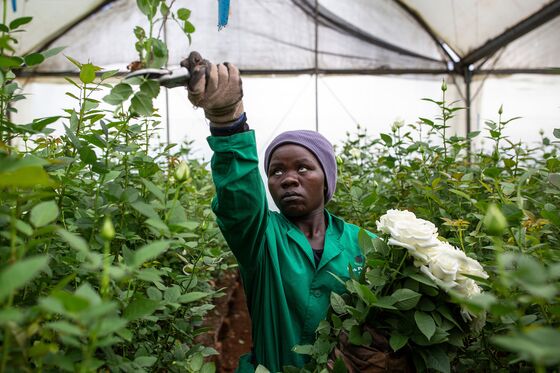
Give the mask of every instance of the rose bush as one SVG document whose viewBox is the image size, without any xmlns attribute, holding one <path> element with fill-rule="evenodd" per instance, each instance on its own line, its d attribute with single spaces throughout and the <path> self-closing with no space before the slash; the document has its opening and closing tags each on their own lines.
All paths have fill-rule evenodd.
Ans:
<svg viewBox="0 0 560 373">
<path fill-rule="evenodd" d="M 399 210 L 391 209 L 376 222 L 377 228 L 380 232 L 391 234 L 387 244 L 406 248 L 414 259 L 414 265 L 420 268 L 423 273 L 444 289 L 448 290 L 452 289 L 468 297 L 480 293 L 480 289 L 474 280 L 466 276 L 474 276 L 485 279 L 489 277 L 479 262 L 466 256 L 464 252 L 446 242 L 439 240 L 437 227 L 432 223 L 423 219 L 416 218 L 415 214 L 407 210 Z"/>
<path fill-rule="evenodd" d="M 560 253 L 557 249 L 560 244 L 560 129 L 554 130 L 552 136 L 541 133 L 541 141 L 537 145 L 514 142 L 505 135 L 504 128 L 514 124 L 499 110 L 496 120 L 487 120 L 485 129 L 469 133 L 465 137 L 444 135 L 443 129 L 454 125 L 451 119 L 458 109 L 443 98 L 426 100 L 440 107 L 441 113 L 436 119 L 420 118 L 416 123 L 394 126 L 390 132 L 373 137 L 359 127 L 357 134 L 348 136 L 339 156 L 339 180 L 335 197 L 329 205 L 331 211 L 360 226 L 374 232 L 383 215 L 390 209 L 407 210 L 438 225 L 438 232 L 452 246 L 461 250 L 444 249 L 445 261 L 452 265 L 442 268 L 430 267 L 428 260 L 435 246 L 411 249 L 409 242 L 406 251 L 416 259 L 415 268 L 433 283 L 445 274 L 450 281 L 456 267 L 449 257 L 457 254 L 459 262 L 455 284 L 446 294 L 461 304 L 467 319 L 471 314 L 481 315 L 470 322 L 471 330 L 486 324 L 479 337 L 470 343 L 472 337 L 464 337 L 466 344 L 449 357 L 455 371 L 495 372 L 544 371 L 560 364 L 560 355 L 557 348 L 560 344 Z M 368 272 L 369 281 L 382 281 L 373 269 Z M 489 276 L 485 281 L 483 269 L 476 262 L 482 263 Z M 352 155 L 357 149 L 360 154 L 359 160 Z"/>
<path fill-rule="evenodd" d="M 553 130 L 553 137 L 542 135 L 540 143 L 532 145 L 511 141 L 503 130 L 512 123 L 499 110 L 497 120 L 487 120 L 485 129 L 461 136 L 445 134 L 445 130 L 453 126 L 452 117 L 459 108 L 446 102 L 444 91 L 441 99 L 425 99 L 441 108 L 441 114 L 435 119 L 421 118 L 415 123 L 394 125 L 390 132 L 373 137 L 358 127 L 358 133 L 349 135 L 337 158 L 339 170 L 337 193 L 328 206 L 330 211 L 372 232 L 390 234 L 388 228 L 382 232 L 376 230 L 378 221 L 392 228 L 398 223 L 410 225 L 411 215 L 407 212 L 390 224 L 380 218 L 391 209 L 407 210 L 437 225 L 439 233 L 451 247 L 442 249 L 439 268 L 428 260 L 437 246 L 414 246 L 412 238 L 392 241 L 390 251 L 377 242 L 365 245 L 376 249 L 367 256 L 364 278 L 353 278 L 374 292 L 375 305 L 370 307 L 365 302 L 372 297 L 365 289 L 349 283 L 350 296 L 332 298 L 332 311 L 317 331 L 319 342 L 306 351 L 314 357 L 307 371 L 321 372 L 330 350 L 336 346 L 335 333 L 349 333 L 357 345 L 368 341 L 367 330 L 357 327 L 368 320 L 382 330 L 394 332 L 389 338 L 393 351 L 403 351 L 402 341 L 421 344 L 414 349 L 420 357 L 415 363 L 418 370 L 442 371 L 446 354 L 450 370 L 460 372 L 545 372 L 560 365 L 560 251 L 556 249 L 560 246 L 560 129 Z M 413 314 L 407 319 L 394 316 L 413 301 L 390 302 L 407 294 L 413 299 L 420 298 L 416 306 L 427 312 L 437 305 L 449 317 L 449 299 L 461 305 L 453 317 L 463 331 L 458 333 L 444 327 L 447 337 L 442 332 L 442 318 L 450 322 L 442 313 L 431 313 L 436 330 L 428 342 L 417 335 L 418 325 Z M 458 262 L 454 286 L 445 291 L 434 282 L 441 278 L 451 281 Z M 384 284 L 400 280 L 404 288 L 389 291 Z M 420 312 L 417 316 L 424 331 L 433 331 Z M 414 258 L 415 263 L 395 269 L 405 256 Z M 334 364 L 334 372 L 345 372 L 344 367 Z M 451 343 L 455 348 L 439 348 L 441 343 Z M 398 311 L 387 309 L 387 304 L 400 307 Z M 421 351 L 432 343 L 428 355 Z M 393 270 L 386 271 L 388 262 L 393 263 Z M 422 236 L 421 242 L 430 242 L 429 238 Z M 487 146 L 480 147 L 482 136 Z"/>
</svg>

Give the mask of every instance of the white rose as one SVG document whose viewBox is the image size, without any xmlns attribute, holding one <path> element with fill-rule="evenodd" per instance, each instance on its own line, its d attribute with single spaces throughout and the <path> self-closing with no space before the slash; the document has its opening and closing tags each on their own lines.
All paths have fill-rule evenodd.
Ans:
<svg viewBox="0 0 560 373">
<path fill-rule="evenodd" d="M 485 279 L 489 277 L 482 267 L 479 262 L 465 255 L 464 260 L 462 260 L 460 268 L 460 273 L 463 274 L 477 276 Z"/>
<path fill-rule="evenodd" d="M 469 278 L 464 278 L 458 281 L 458 286 L 453 290 L 455 290 L 459 292 L 467 298 L 470 298 L 481 293 L 481 289 L 480 288 L 474 280 Z"/>
<path fill-rule="evenodd" d="M 361 152 L 360 150 L 356 148 L 353 148 L 348 151 L 353 158 L 358 159 L 361 157 Z"/>
<path fill-rule="evenodd" d="M 447 246 L 442 245 L 437 247 L 437 249 L 433 251 L 428 264 L 428 268 L 433 275 L 445 283 L 450 283 L 455 281 L 459 272 L 460 267 L 460 263 L 458 259 L 457 251 L 447 247 Z"/>
<path fill-rule="evenodd" d="M 376 222 L 377 228 L 380 231 L 387 234 L 390 234 L 390 228 L 394 228 L 394 226 L 400 222 L 405 221 L 415 221 L 416 217 L 414 213 L 406 210 L 402 210 L 390 209 Z"/>
<path fill-rule="evenodd" d="M 418 248 L 426 248 L 438 245 L 437 234 L 437 227 L 431 222 L 421 219 L 416 218 L 414 214 L 408 211 L 390 210 L 376 222 L 378 230 L 384 233 L 389 233 L 391 237 L 388 242 L 389 244 L 404 247 L 412 251 Z"/>
<path fill-rule="evenodd" d="M 458 284 L 454 281 L 448 282 L 443 281 L 432 273 L 432 270 L 425 265 L 421 265 L 419 268 L 421 272 L 434 281 L 436 285 L 437 285 L 447 291 L 448 290 L 456 286 Z"/>
<path fill-rule="evenodd" d="M 409 250 L 409 252 L 414 259 L 414 264 L 417 268 L 423 265 L 427 265 L 430 261 L 430 259 L 435 253 L 439 248 L 438 242 L 434 241 L 434 246 L 428 247 L 417 247 L 413 250 Z"/>
</svg>

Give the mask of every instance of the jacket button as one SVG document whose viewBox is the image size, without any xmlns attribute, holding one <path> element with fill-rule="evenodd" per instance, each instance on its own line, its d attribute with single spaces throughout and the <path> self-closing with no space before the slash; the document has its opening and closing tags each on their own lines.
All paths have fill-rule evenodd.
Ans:
<svg viewBox="0 0 560 373">
<path fill-rule="evenodd" d="M 319 290 L 313 290 L 312 293 L 313 296 L 317 298 L 320 298 L 322 294 L 323 293 Z"/>
</svg>

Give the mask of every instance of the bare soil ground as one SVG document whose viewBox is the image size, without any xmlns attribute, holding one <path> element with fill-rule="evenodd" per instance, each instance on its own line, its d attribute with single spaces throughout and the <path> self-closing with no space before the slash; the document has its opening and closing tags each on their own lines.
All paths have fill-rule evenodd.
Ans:
<svg viewBox="0 0 560 373">
<path fill-rule="evenodd" d="M 222 373 L 233 373 L 237 367 L 238 360 L 240 356 L 250 351 L 252 346 L 251 333 L 251 325 L 246 303 L 244 291 L 238 271 L 234 270 L 222 274 L 216 284 L 216 289 L 225 288 L 226 295 L 216 300 L 215 309 L 210 312 L 204 324 L 212 329 L 209 332 L 196 339 L 203 344 L 213 347 L 220 353 L 216 356 L 209 360 L 216 362 L 216 371 Z"/>
</svg>

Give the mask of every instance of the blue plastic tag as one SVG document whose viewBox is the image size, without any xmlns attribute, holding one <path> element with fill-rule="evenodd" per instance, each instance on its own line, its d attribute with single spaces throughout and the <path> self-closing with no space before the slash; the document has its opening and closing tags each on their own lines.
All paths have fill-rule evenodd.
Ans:
<svg viewBox="0 0 560 373">
<path fill-rule="evenodd" d="M 218 0 L 219 4 L 219 10 L 218 8 L 219 13 L 218 18 L 218 29 L 220 30 L 226 26 L 228 22 L 230 4 L 230 0 Z"/>
</svg>

